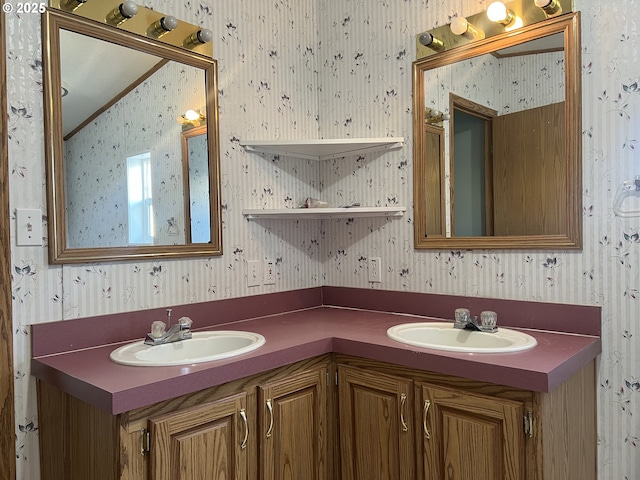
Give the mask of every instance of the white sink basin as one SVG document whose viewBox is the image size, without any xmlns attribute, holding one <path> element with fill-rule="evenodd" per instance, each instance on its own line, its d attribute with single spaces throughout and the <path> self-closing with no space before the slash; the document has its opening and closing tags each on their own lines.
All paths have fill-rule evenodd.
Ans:
<svg viewBox="0 0 640 480">
<path fill-rule="evenodd" d="M 500 327 L 496 333 L 489 333 L 457 329 L 453 328 L 453 323 L 447 322 L 424 322 L 420 323 L 410 323 L 397 325 L 388 329 L 387 334 L 392 339 L 407 344 L 425 348 L 470 353 L 505 353 L 523 351 L 534 347 L 537 343 L 535 338 L 525 333 Z"/>
<path fill-rule="evenodd" d="M 191 339 L 160 345 L 153 346 L 145 345 L 143 341 L 139 341 L 119 347 L 110 354 L 111 360 L 120 364 L 136 366 L 165 366 L 190 364 L 206 362 L 228 358 L 243 354 L 254 350 L 262 346 L 265 342 L 265 338 L 261 335 L 256 333 L 240 331 L 211 331 L 209 332 L 193 332 Z"/>
</svg>

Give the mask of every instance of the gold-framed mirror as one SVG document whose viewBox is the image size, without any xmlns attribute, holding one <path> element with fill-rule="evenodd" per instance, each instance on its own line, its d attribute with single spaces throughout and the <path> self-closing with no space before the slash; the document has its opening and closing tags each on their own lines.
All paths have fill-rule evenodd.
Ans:
<svg viewBox="0 0 640 480">
<path fill-rule="evenodd" d="M 54 9 L 48 9 L 43 15 L 43 55 L 49 250 L 49 262 L 54 264 L 221 255 L 222 249 L 217 87 L 217 62 L 208 56 Z M 205 163 L 197 169 L 202 178 L 188 180 L 189 169 L 183 160 L 183 133 L 193 125 L 183 117 L 187 108 L 199 113 L 196 125 L 202 125 Z M 196 183 L 204 197 L 199 200 L 199 235 L 193 237 L 189 205 L 194 199 L 187 188 Z M 202 222 L 205 218 L 209 221 L 202 233 Z"/>
<path fill-rule="evenodd" d="M 581 120 L 581 79 L 579 11 L 549 19 L 512 31 L 465 45 L 413 62 L 414 121 L 414 245 L 416 249 L 538 249 L 544 248 L 579 249 L 582 245 Z"/>
</svg>

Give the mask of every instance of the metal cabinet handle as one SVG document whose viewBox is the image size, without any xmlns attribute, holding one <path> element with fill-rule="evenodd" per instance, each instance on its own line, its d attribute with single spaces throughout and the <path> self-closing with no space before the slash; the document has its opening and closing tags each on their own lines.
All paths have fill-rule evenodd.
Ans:
<svg viewBox="0 0 640 480">
<path fill-rule="evenodd" d="M 405 393 L 401 394 L 401 408 L 400 419 L 403 433 L 408 431 L 408 427 L 405 421 L 404 417 L 404 413 L 407 397 Z"/>
<path fill-rule="evenodd" d="M 273 428 L 273 410 L 271 398 L 266 400 L 266 405 L 268 410 L 270 414 L 270 421 L 269 426 L 267 430 L 266 435 L 267 438 L 271 437 Z"/>
<path fill-rule="evenodd" d="M 423 413 L 423 428 L 426 439 L 430 439 L 431 435 L 428 429 L 427 425 L 427 421 L 428 413 L 430 406 L 431 402 L 429 400 L 425 400 L 424 402 Z"/>
<path fill-rule="evenodd" d="M 239 413 L 243 421 L 245 430 L 244 435 L 244 437 L 241 443 L 241 449 L 242 449 L 246 448 L 248 437 L 249 431 L 247 417 L 245 409 L 241 409 Z"/>
</svg>

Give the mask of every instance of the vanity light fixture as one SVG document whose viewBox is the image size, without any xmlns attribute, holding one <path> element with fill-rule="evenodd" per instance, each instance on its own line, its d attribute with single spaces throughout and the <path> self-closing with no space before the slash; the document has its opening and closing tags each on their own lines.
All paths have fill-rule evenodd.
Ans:
<svg viewBox="0 0 640 480">
<path fill-rule="evenodd" d="M 449 120 L 451 116 L 447 113 L 444 113 L 436 109 L 432 109 L 426 106 L 425 111 L 425 123 L 430 124 L 434 124 Z"/>
<path fill-rule="evenodd" d="M 184 40 L 183 45 L 186 48 L 191 48 L 211 42 L 213 38 L 213 34 L 211 30 L 207 29 L 200 29 L 190 35 Z"/>
<path fill-rule="evenodd" d="M 134 2 L 130 0 L 127 0 L 111 11 L 105 18 L 106 22 L 112 25 L 117 26 L 136 15 L 138 12 L 138 5 Z"/>
<path fill-rule="evenodd" d="M 450 26 L 451 32 L 456 35 L 464 37 L 471 41 L 485 38 L 484 32 L 467 21 L 467 18 L 457 16 L 452 19 Z"/>
<path fill-rule="evenodd" d="M 87 2 L 89 0 L 61 0 L 60 5 L 62 9 L 72 12 Z"/>
<path fill-rule="evenodd" d="M 206 120 L 206 116 L 203 112 L 204 108 L 198 110 L 188 109 L 182 116 L 178 117 L 178 121 L 183 127 L 183 129 L 186 129 L 202 125 Z"/>
<path fill-rule="evenodd" d="M 171 16 L 164 16 L 149 26 L 148 30 L 148 34 L 154 38 L 158 39 L 173 30 L 178 27 L 178 21 L 175 17 Z"/>
<path fill-rule="evenodd" d="M 437 52 L 445 51 L 445 44 L 439 39 L 435 37 L 429 32 L 425 32 L 419 36 L 418 40 L 419 40 L 420 44 Z"/>
<path fill-rule="evenodd" d="M 534 3 L 538 8 L 542 9 L 547 17 L 552 17 L 560 15 L 563 13 L 562 6 L 559 0 L 535 0 Z"/>
</svg>

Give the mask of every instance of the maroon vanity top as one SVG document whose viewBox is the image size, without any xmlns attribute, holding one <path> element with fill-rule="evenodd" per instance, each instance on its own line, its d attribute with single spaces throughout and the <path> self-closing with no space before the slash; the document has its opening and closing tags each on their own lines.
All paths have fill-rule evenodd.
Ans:
<svg viewBox="0 0 640 480">
<path fill-rule="evenodd" d="M 266 344 L 253 352 L 225 360 L 181 366 L 161 367 L 138 367 L 115 364 L 108 356 L 121 343 L 37 356 L 32 359 L 32 375 L 88 403 L 114 414 L 121 413 L 323 354 L 335 352 L 441 373 L 541 392 L 549 392 L 601 353 L 599 330 L 595 334 L 556 332 L 528 329 L 527 333 L 536 338 L 538 344 L 531 350 L 515 353 L 487 354 L 458 353 L 414 347 L 388 339 L 386 332 L 390 326 L 408 322 L 442 320 L 430 317 L 323 305 L 215 326 L 207 329 L 254 331 L 266 337 Z M 196 326 L 199 320 L 192 317 Z"/>
</svg>

